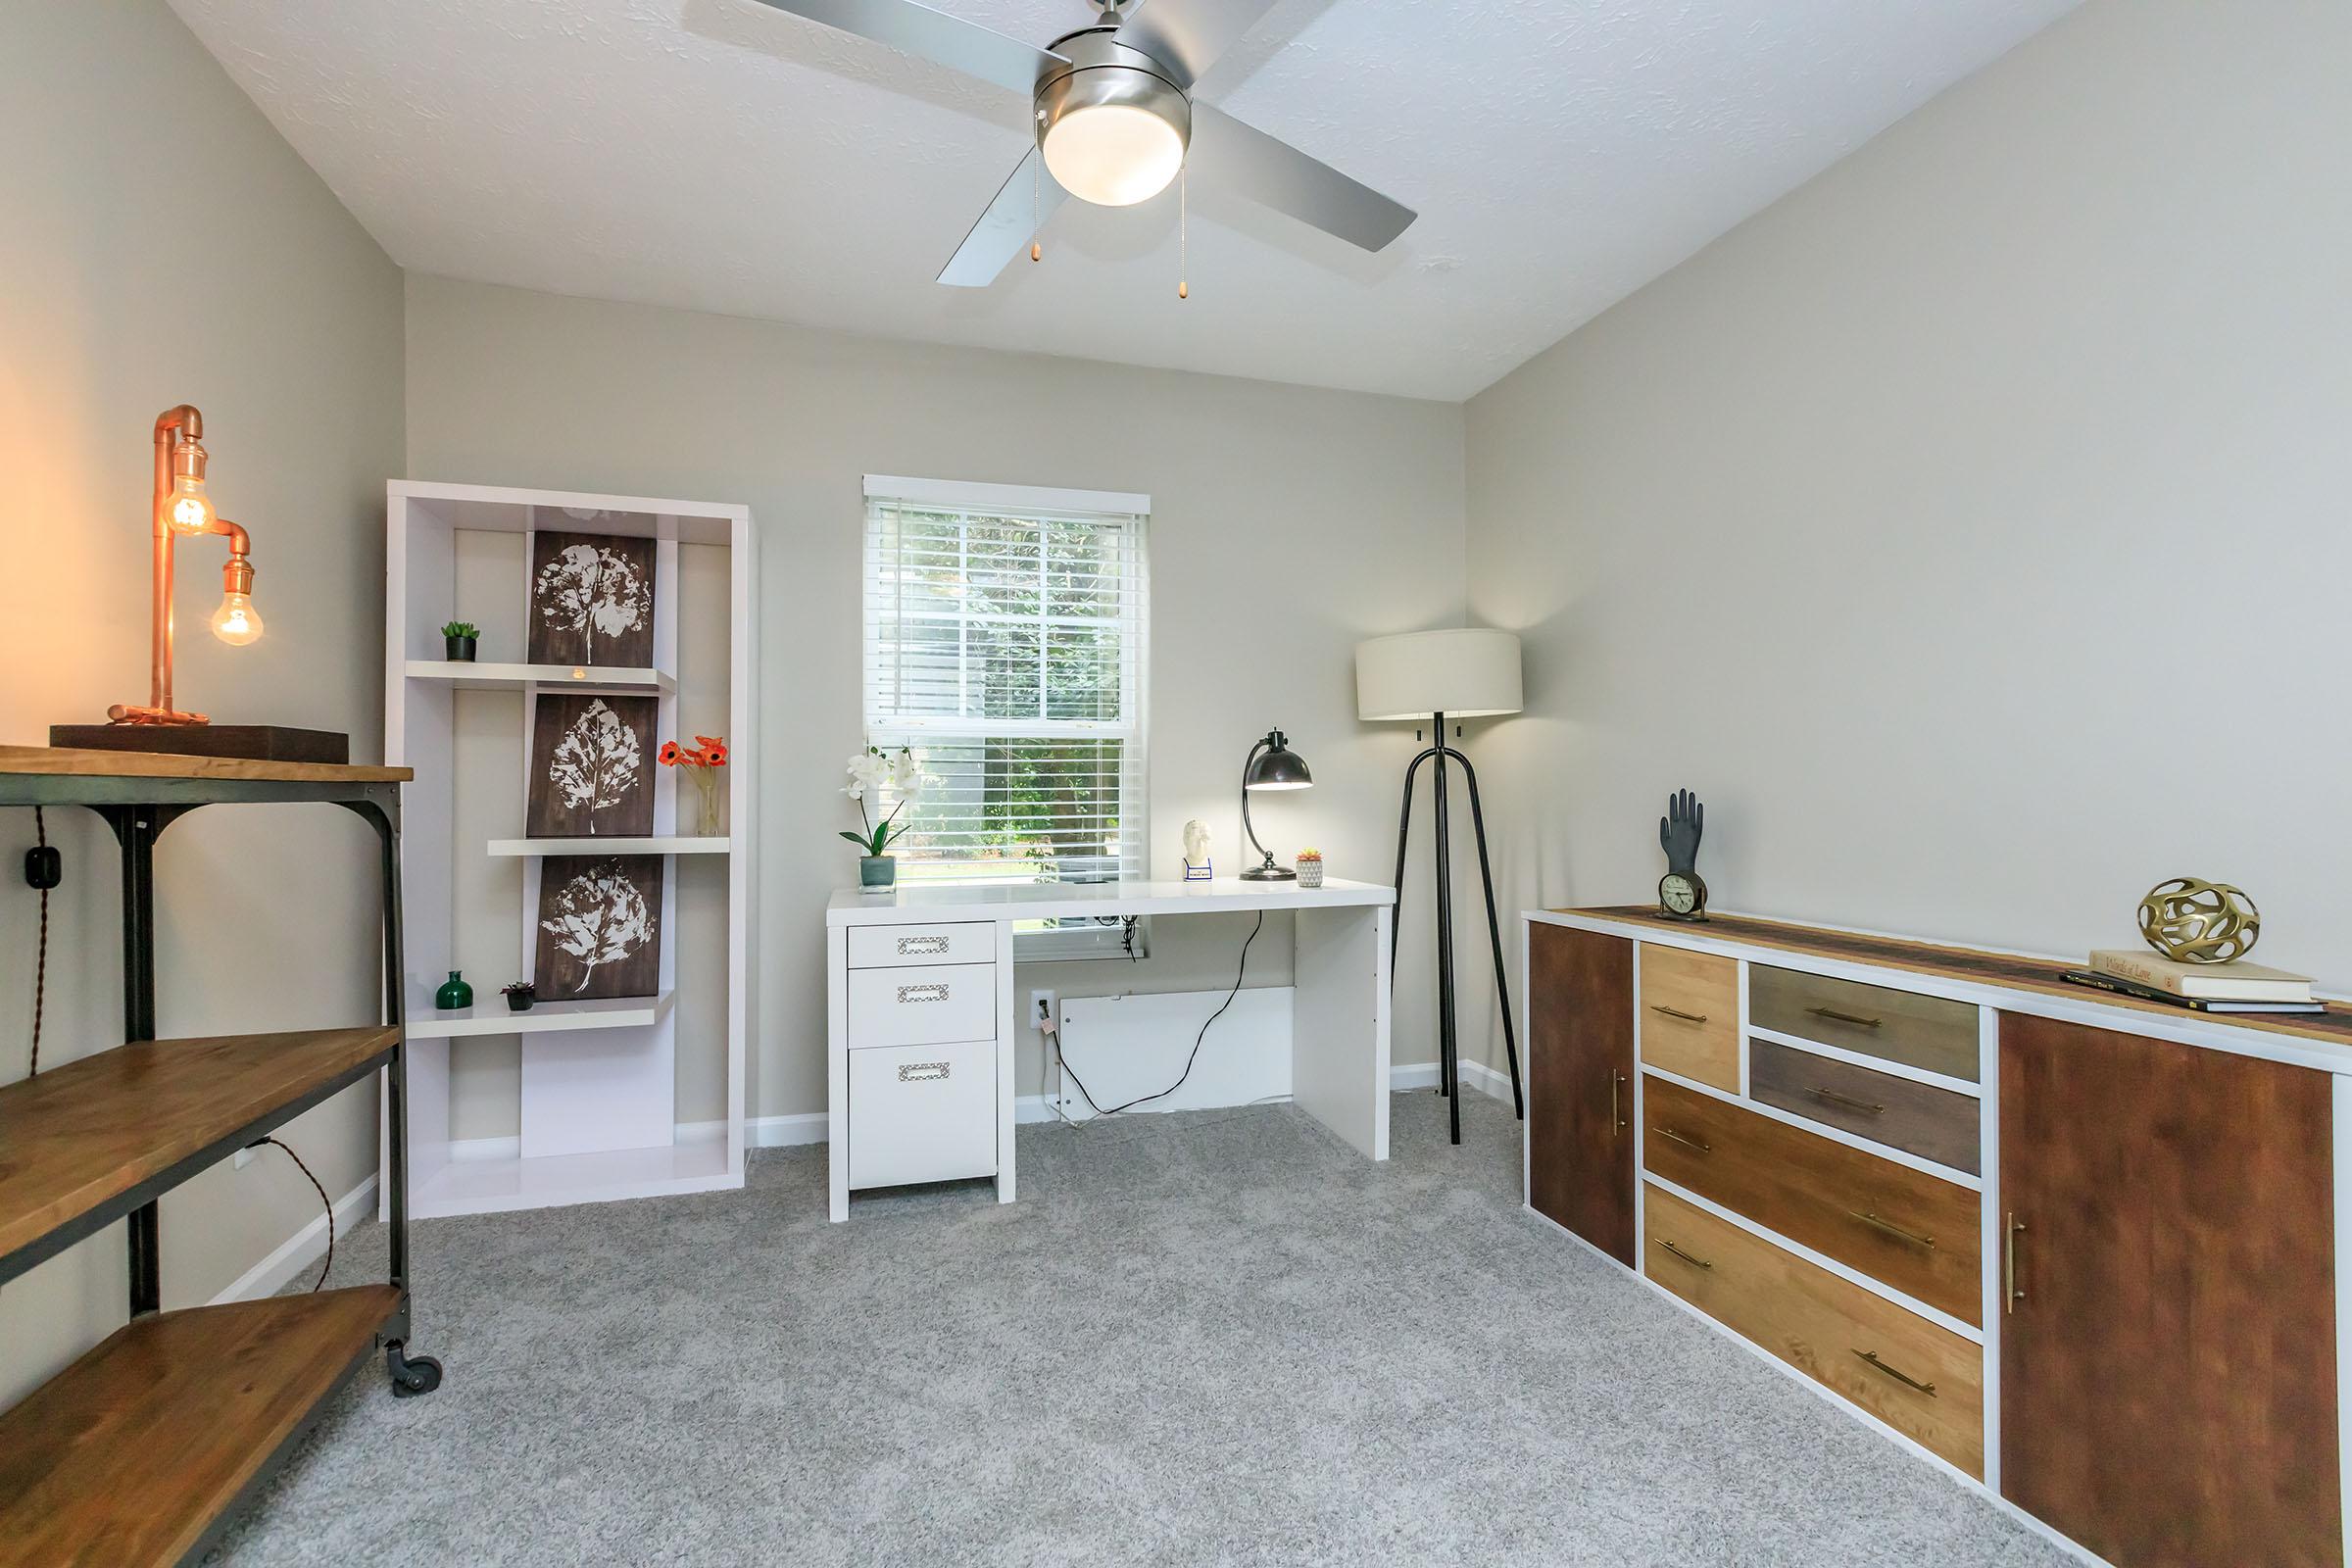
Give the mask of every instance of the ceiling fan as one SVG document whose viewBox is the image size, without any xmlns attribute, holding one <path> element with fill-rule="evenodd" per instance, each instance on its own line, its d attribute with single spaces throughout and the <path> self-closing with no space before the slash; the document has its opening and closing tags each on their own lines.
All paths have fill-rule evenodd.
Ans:
<svg viewBox="0 0 2352 1568">
<path fill-rule="evenodd" d="M 940 283 L 967 287 L 988 286 L 1068 194 L 1108 207 L 1132 205 L 1162 192 L 1196 152 L 1218 183 L 1369 251 L 1379 252 L 1413 222 L 1417 214 L 1280 140 L 1191 97 L 1195 82 L 1272 7 L 1271 0 L 1092 0 L 1102 19 L 1039 48 L 909 0 L 760 0 L 766 5 L 884 43 L 1032 97 L 1036 142 L 941 271 Z"/>
</svg>

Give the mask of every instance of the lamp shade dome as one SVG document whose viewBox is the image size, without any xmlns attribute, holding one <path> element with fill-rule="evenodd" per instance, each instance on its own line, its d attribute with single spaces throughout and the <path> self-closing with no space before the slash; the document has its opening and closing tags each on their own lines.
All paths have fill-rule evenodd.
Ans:
<svg viewBox="0 0 2352 1568">
<path fill-rule="evenodd" d="M 1522 710 L 1521 649 L 1516 634 L 1488 628 L 1456 628 L 1395 635 L 1360 642 L 1355 649 L 1359 718 L 1367 721 L 1424 719 L 1435 713 L 1466 718 L 1515 713 Z"/>
<path fill-rule="evenodd" d="M 1311 787 L 1311 775 L 1302 758 L 1289 748 L 1287 738 L 1278 730 L 1267 736 L 1266 747 L 1252 759 L 1245 775 L 1245 789 L 1255 791 L 1298 789 Z"/>
</svg>

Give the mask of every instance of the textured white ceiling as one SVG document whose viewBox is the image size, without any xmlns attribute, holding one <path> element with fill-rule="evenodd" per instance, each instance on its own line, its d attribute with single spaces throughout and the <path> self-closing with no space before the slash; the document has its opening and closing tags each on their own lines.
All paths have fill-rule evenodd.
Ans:
<svg viewBox="0 0 2352 1568">
<path fill-rule="evenodd" d="M 1420 221 L 1376 257 L 1200 183 L 1191 194 L 1190 302 L 1177 300 L 1176 192 L 1125 211 L 1068 203 L 1047 227 L 1044 265 L 1016 261 L 988 291 L 946 289 L 933 277 L 1027 146 L 1026 105 L 1010 93 L 746 0 L 171 0 L 181 17 L 400 265 L 428 273 L 886 334 L 1446 399 L 1466 398 L 2072 7 L 2074 0 L 1284 0 L 1201 82 L 1200 95 L 1418 209 Z M 1083 0 L 931 0 L 935 6 L 1041 44 L 1092 17 Z"/>
</svg>

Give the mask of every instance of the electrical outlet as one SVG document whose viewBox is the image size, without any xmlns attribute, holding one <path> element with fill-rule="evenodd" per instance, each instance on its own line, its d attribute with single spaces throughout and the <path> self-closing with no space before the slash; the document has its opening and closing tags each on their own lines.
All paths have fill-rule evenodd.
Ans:
<svg viewBox="0 0 2352 1568">
<path fill-rule="evenodd" d="M 1029 993 L 1026 1018 L 1029 1029 L 1040 1030 L 1041 1019 L 1051 1019 L 1058 1023 L 1057 993 L 1049 989 L 1036 989 Z"/>
</svg>

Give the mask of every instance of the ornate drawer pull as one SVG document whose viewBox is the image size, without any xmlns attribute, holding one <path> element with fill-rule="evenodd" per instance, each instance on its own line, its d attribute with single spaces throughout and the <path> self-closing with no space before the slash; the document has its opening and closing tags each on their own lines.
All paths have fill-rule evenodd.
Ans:
<svg viewBox="0 0 2352 1568">
<path fill-rule="evenodd" d="M 903 936 L 896 939 L 896 951 L 901 955 L 944 955 L 950 950 L 950 939 L 943 935 Z"/>
<path fill-rule="evenodd" d="M 1936 1247 L 1936 1241 L 1931 1237 L 1913 1233 L 1883 1219 L 1874 1213 L 1848 1209 L 1851 1217 L 1909 1243 L 1932 1250 Z"/>
<path fill-rule="evenodd" d="M 1883 1104 L 1870 1102 L 1817 1086 L 1809 1086 L 1808 1093 L 1826 1102 L 1866 1114 L 1875 1115 L 1883 1114 L 1886 1108 Z"/>
<path fill-rule="evenodd" d="M 1681 1259 L 1701 1269 L 1713 1269 L 1711 1261 L 1700 1259 L 1687 1252 L 1670 1240 L 1659 1238 L 1659 1245 Z"/>
<path fill-rule="evenodd" d="M 901 1083 L 943 1081 L 951 1076 L 951 1064 L 945 1060 L 902 1065 L 897 1070 L 898 1079 Z"/>
<path fill-rule="evenodd" d="M 1651 1010 L 1676 1019 L 1696 1024 L 1707 1023 L 1707 1015 L 1689 1012 L 1668 1005 L 1652 1004 Z"/>
<path fill-rule="evenodd" d="M 1882 1027 L 1884 1019 L 1877 1017 L 1866 1017 L 1824 1006 L 1810 1006 L 1805 1009 L 1809 1014 L 1825 1019 L 1866 1028 Z"/>
<path fill-rule="evenodd" d="M 1907 1387 L 1932 1396 L 1936 1396 L 1936 1386 L 1931 1382 L 1921 1382 L 1884 1362 L 1876 1352 L 1856 1349 L 1852 1352 L 1879 1371 Z"/>
<path fill-rule="evenodd" d="M 946 983 L 923 983 L 897 986 L 897 999 L 900 1004 L 941 1002 L 948 1000 L 951 987 Z"/>
<path fill-rule="evenodd" d="M 1670 1128 L 1662 1126 L 1656 1130 L 1660 1136 L 1704 1153 L 1711 1153 L 1711 1146 L 1679 1133 Z"/>
</svg>

